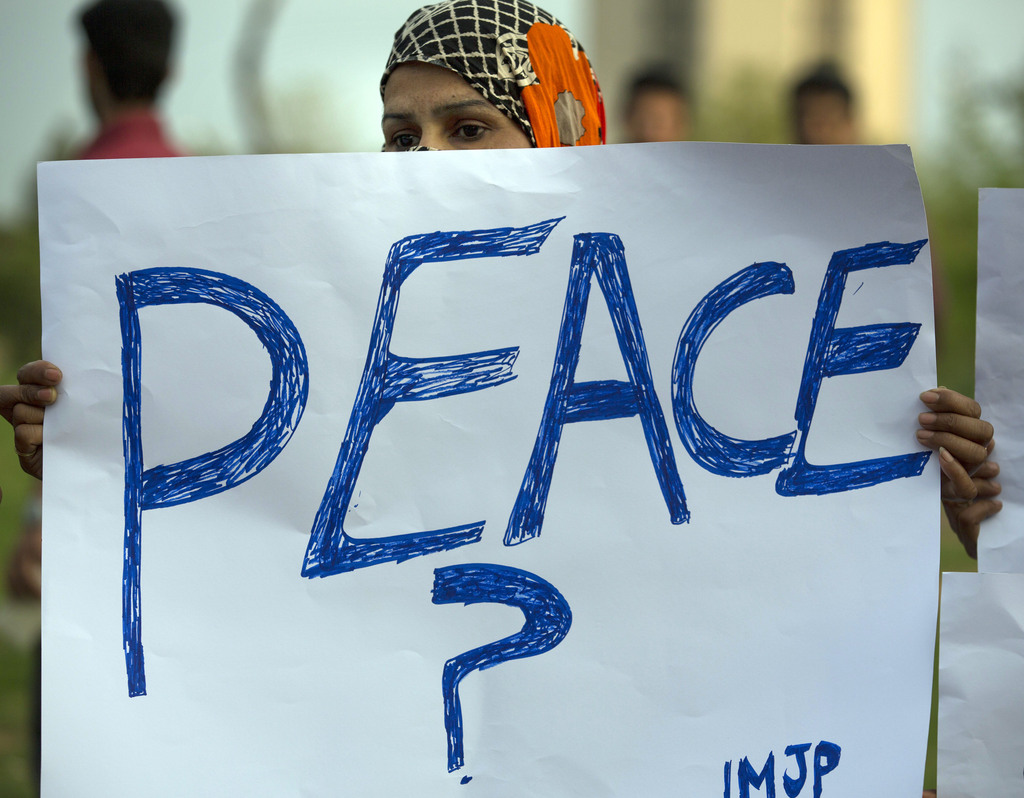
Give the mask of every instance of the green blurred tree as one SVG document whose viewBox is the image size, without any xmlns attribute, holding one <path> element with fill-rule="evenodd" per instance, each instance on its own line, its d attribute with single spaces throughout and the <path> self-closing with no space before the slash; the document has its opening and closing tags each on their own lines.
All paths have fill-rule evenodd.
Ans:
<svg viewBox="0 0 1024 798">
<path fill-rule="evenodd" d="M 12 366 L 39 358 L 40 309 L 38 240 L 34 225 L 24 224 L 10 229 L 0 229 L 0 317 L 3 321 L 0 337 L 0 364 L 5 372 Z"/>
</svg>

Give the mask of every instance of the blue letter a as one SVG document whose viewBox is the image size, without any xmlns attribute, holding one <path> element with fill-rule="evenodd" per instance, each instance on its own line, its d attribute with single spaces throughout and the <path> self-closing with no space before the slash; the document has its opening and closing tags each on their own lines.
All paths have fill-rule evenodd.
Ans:
<svg viewBox="0 0 1024 798">
<path fill-rule="evenodd" d="M 654 387 L 640 323 L 629 279 L 623 246 L 617 235 L 604 233 L 575 235 L 572 262 L 552 377 L 537 439 L 504 538 L 505 545 L 515 545 L 540 535 L 554 465 L 563 427 L 567 423 L 625 418 L 639 415 L 656 474 L 673 524 L 685 523 L 689 516 L 664 417 Z M 578 362 L 592 276 L 595 272 L 609 311 L 628 376 L 626 381 L 611 380 L 576 383 L 574 377 Z"/>
</svg>

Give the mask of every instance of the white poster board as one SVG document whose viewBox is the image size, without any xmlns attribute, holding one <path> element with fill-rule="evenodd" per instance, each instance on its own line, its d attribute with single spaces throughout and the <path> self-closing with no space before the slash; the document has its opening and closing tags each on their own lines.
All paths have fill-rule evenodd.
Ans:
<svg viewBox="0 0 1024 798">
<path fill-rule="evenodd" d="M 695 144 L 501 152 L 251 157 L 45 164 L 39 168 L 45 353 L 66 375 L 46 428 L 43 710 L 44 796 L 647 796 L 767 794 L 908 795 L 920 787 L 928 719 L 938 556 L 937 466 L 914 440 L 919 392 L 934 386 L 929 254 L 919 188 L 907 148 L 809 148 Z"/>
<path fill-rule="evenodd" d="M 1024 394 L 1024 315 L 1021 304 L 1024 299 L 1024 189 L 980 189 L 979 196 L 978 283 L 976 341 L 976 397 L 984 409 L 985 416 L 996 428 L 998 449 L 993 455 L 1000 465 L 1002 511 L 986 522 L 978 543 L 979 571 L 1024 573 L 1024 429 L 1020 417 L 1021 398 Z"/>
<path fill-rule="evenodd" d="M 1024 793 L 1024 603 L 1024 574 L 944 573 L 942 584 L 940 639 L 937 794 L 946 798 L 1003 798 Z"/>
</svg>

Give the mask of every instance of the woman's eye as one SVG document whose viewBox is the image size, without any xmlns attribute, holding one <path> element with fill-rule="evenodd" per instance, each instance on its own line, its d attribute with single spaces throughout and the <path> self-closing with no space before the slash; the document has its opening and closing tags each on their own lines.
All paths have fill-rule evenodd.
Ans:
<svg viewBox="0 0 1024 798">
<path fill-rule="evenodd" d="M 399 149 L 406 150 L 416 146 L 417 142 L 417 138 L 415 135 L 408 133 L 400 133 L 392 137 L 392 144 Z"/>
<path fill-rule="evenodd" d="M 485 129 L 482 125 L 474 124 L 464 124 L 459 126 L 457 133 L 460 138 L 473 140 L 478 138 L 483 135 Z"/>
</svg>

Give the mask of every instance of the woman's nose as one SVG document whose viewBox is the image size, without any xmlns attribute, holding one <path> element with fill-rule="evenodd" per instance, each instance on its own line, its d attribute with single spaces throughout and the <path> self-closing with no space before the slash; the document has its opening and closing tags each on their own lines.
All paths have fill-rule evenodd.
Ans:
<svg viewBox="0 0 1024 798">
<path fill-rule="evenodd" d="M 420 133 L 420 139 L 417 145 L 413 150 L 418 151 L 435 151 L 451 149 L 447 136 L 442 128 L 431 125 L 424 125 Z"/>
</svg>

